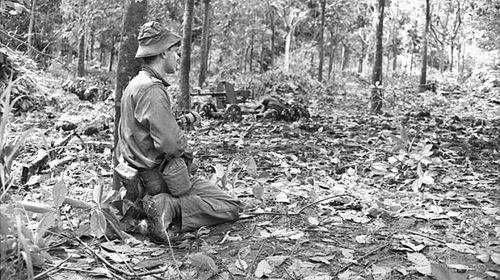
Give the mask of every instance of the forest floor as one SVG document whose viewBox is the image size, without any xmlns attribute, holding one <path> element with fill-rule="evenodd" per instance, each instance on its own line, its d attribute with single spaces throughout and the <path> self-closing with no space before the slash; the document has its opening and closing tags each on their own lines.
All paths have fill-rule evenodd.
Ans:
<svg viewBox="0 0 500 280">
<path fill-rule="evenodd" d="M 62 205 L 57 211 L 58 231 L 52 227 L 44 238 L 46 248 L 40 248 L 42 262 L 34 262 L 36 279 L 261 279 L 301 279 L 312 280 L 337 279 L 500 279 L 500 104 L 500 88 L 495 88 L 487 94 L 475 89 L 457 92 L 419 93 L 404 87 L 386 89 L 385 114 L 375 115 L 368 112 L 369 89 L 357 80 L 347 79 L 337 81 L 337 87 L 324 88 L 302 96 L 312 117 L 294 122 L 257 119 L 249 114 L 240 122 L 226 122 L 219 120 L 204 120 L 198 128 L 188 131 L 190 143 L 200 161 L 198 172 L 241 199 L 246 207 L 241 219 L 235 223 L 205 228 L 184 235 L 168 244 L 158 245 L 139 234 L 133 234 L 124 241 L 94 238 L 89 230 L 89 211 Z M 19 114 L 13 120 L 11 138 L 31 128 L 24 150 L 14 164 L 14 169 L 30 166 L 46 153 L 51 155 L 39 170 L 30 170 L 22 176 L 27 182 L 12 189 L 6 201 L 32 201 L 61 206 L 61 195 L 89 203 L 111 185 L 113 101 L 88 102 L 63 92 L 60 80 L 48 77 L 45 81 L 52 101 L 40 110 Z M 30 228 L 35 234 L 43 216 L 29 214 Z M 2 258 L 4 269 L 10 265 Z"/>
</svg>

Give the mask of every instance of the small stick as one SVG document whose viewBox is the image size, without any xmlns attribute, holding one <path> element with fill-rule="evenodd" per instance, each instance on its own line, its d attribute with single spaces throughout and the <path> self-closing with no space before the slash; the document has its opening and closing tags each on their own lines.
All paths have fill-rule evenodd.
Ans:
<svg viewBox="0 0 500 280">
<path fill-rule="evenodd" d="M 359 262 L 360 261 L 374 253 L 386 247 L 389 244 L 384 244 L 370 251 L 364 255 L 355 260 L 355 262 L 351 262 L 344 266 L 340 269 L 338 271 L 334 272 L 334 276 L 335 276 L 352 266 L 354 264 L 358 264 Z"/>
<path fill-rule="evenodd" d="M 353 197 L 352 195 L 348 194 L 338 194 L 340 195 L 335 195 L 324 198 L 311 203 L 304 206 L 305 207 L 300 208 L 298 212 L 294 213 L 290 213 L 290 215 L 297 215 L 301 213 L 304 210 L 309 207 L 327 200 L 335 198 L 344 196 L 348 196 Z"/>
<path fill-rule="evenodd" d="M 54 266 L 47 270 L 40 273 L 41 274 L 35 275 L 33 279 L 36 279 L 44 277 L 47 273 L 48 274 L 52 272 L 58 271 L 62 269 L 61 266 L 71 258 L 72 257 L 67 257 L 67 258 L 62 261 L 62 262 L 55 266 Z"/>
<path fill-rule="evenodd" d="M 130 265 L 124 257 L 122 252 L 118 252 L 115 248 L 115 252 L 117 252 L 121 259 L 125 264 L 130 271 L 137 277 L 138 277 L 137 273 L 136 272 Z M 106 235 L 104 235 L 105 238 L 114 250 L 114 245 L 112 243 Z"/>
<path fill-rule="evenodd" d="M 265 212 L 251 213 L 247 214 L 252 216 L 242 218 L 240 219 L 249 218 L 259 215 L 278 215 L 289 216 L 298 215 L 307 208 L 327 200 L 344 196 L 355 197 L 349 194 L 338 194 L 340 195 L 335 195 L 324 198 L 313 202 L 306 205 L 299 209 L 299 211 L 295 212 L 289 212 L 285 213 L 277 212 Z"/>
<path fill-rule="evenodd" d="M 84 273 L 92 274 L 100 276 L 106 276 L 106 274 L 102 272 L 91 271 L 77 268 L 62 266 L 58 269 L 65 270 L 67 270 L 79 272 Z"/>
<path fill-rule="evenodd" d="M 442 244 L 443 244 L 447 243 L 443 241 L 434 237 L 428 235 L 415 231 L 411 230 L 408 230 L 407 229 L 408 233 L 416 235 L 427 238 L 431 240 L 435 241 Z"/>
<path fill-rule="evenodd" d="M 266 241 L 265 239 L 264 239 L 257 254 L 253 260 L 252 263 L 248 269 L 247 276 L 246 274 L 246 279 L 249 279 L 252 269 L 255 264 L 256 260 L 260 254 Z"/>
<path fill-rule="evenodd" d="M 136 276 L 134 274 L 116 267 L 110 263 L 103 257 L 96 252 L 89 246 L 84 242 L 77 236 L 75 236 L 75 239 L 88 250 L 96 257 L 100 260 L 108 267 L 109 267 L 115 271 L 115 272 L 123 274 L 130 277 L 132 276 Z"/>
</svg>

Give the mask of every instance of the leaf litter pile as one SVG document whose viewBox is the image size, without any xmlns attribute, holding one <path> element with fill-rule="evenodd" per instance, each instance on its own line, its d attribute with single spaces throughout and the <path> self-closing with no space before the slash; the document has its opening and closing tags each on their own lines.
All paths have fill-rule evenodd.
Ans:
<svg viewBox="0 0 500 280">
<path fill-rule="evenodd" d="M 205 176 L 243 201 L 246 209 L 237 223 L 199 229 L 173 240 L 171 246 L 154 244 L 139 234 L 126 234 L 113 238 L 106 234 L 106 224 L 115 226 L 112 213 L 100 208 L 103 195 L 111 184 L 112 148 L 112 101 L 94 102 L 83 101 L 54 89 L 60 103 L 18 116 L 12 122 L 13 135 L 34 126 L 21 158 L 13 167 L 22 170 L 20 185 L 9 198 L 8 211 L 19 211 L 19 206 L 24 206 L 23 217 L 30 220 L 26 231 L 32 233 L 23 246 L 32 246 L 31 260 L 39 279 L 87 278 L 144 279 L 301 279 L 313 280 L 334 279 L 494 279 L 500 277 L 500 154 L 500 90 L 497 86 L 487 93 L 477 90 L 449 93 L 418 93 L 400 88 L 386 89 L 385 115 L 368 114 L 368 89 L 353 78 L 330 88 L 317 87 L 313 92 L 287 92 L 306 101 L 311 118 L 292 122 L 256 118 L 246 114 L 242 121 L 204 120 L 200 127 L 186 132 L 199 160 L 198 174 Z M 292 80 L 276 81 L 288 86 Z M 3 269 L 10 268 L 3 257 Z"/>
</svg>

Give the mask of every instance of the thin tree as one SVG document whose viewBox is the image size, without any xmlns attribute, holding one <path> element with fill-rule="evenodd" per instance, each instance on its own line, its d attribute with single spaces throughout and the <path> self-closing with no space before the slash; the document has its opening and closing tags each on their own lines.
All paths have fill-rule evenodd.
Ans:
<svg viewBox="0 0 500 280">
<path fill-rule="evenodd" d="M 271 34 L 271 48 L 270 52 L 271 52 L 270 62 L 270 66 L 273 67 L 274 63 L 275 42 L 275 36 L 276 32 L 275 31 L 275 14 L 276 10 L 274 6 L 270 6 L 272 7 L 269 9 L 270 18 Z"/>
<path fill-rule="evenodd" d="M 83 1 L 80 1 L 81 6 L 80 7 L 80 16 L 79 20 L 80 24 L 79 23 L 80 28 L 79 33 L 78 57 L 77 74 L 78 77 L 83 77 L 85 74 L 85 35 L 84 37 L 85 31 L 85 27 L 84 16 L 85 10 L 86 0 L 81 0 Z"/>
<path fill-rule="evenodd" d="M 375 59 L 373 68 L 372 83 L 371 104 L 371 108 L 372 112 L 379 113 L 382 108 L 382 94 L 381 90 L 382 84 L 382 73 L 383 51 L 383 24 L 384 16 L 385 0 L 378 0 L 378 11 L 376 33 L 376 42 Z"/>
<path fill-rule="evenodd" d="M 194 0 L 185 0 L 184 4 L 184 11 L 183 32 L 180 68 L 179 85 L 180 92 L 179 105 L 179 109 L 187 111 L 190 109 L 190 93 L 189 80 L 191 48 L 192 26 L 193 13 L 194 5 Z"/>
<path fill-rule="evenodd" d="M 420 79 L 419 92 L 423 92 L 426 90 L 427 86 L 427 58 L 428 36 L 430 20 L 431 19 L 430 12 L 430 0 L 426 0 L 426 12 L 425 16 L 426 16 L 424 32 L 423 37 L 422 58 L 421 73 Z"/>
<path fill-rule="evenodd" d="M 35 16 L 36 0 L 32 0 L 32 4 L 30 13 L 30 18 L 28 32 L 28 45 L 34 47 L 34 28 Z M 29 49 L 29 55 L 32 55 L 33 53 L 32 49 Z"/>
<path fill-rule="evenodd" d="M 145 23 L 147 16 L 147 0 L 138 1 L 132 0 L 130 1 L 126 1 L 125 13 L 123 17 L 121 35 L 117 72 L 115 93 L 116 91 L 115 104 L 114 139 L 114 146 L 116 147 L 118 140 L 118 129 L 121 116 L 121 102 L 123 91 L 127 85 L 129 80 L 137 74 L 140 69 L 140 61 L 135 59 L 135 55 L 138 45 L 137 41 L 139 28 L 141 25 Z M 113 179 L 114 190 L 118 190 L 120 186 L 117 174 L 114 172 Z M 116 167 L 117 161 L 116 156 L 114 159 L 114 164 Z"/>
<path fill-rule="evenodd" d="M 321 25 L 320 29 L 319 48 L 319 52 L 318 79 L 321 83 L 323 77 L 323 73 L 324 55 L 324 36 L 325 16 L 325 12 L 326 0 L 321 1 Z"/>
<path fill-rule="evenodd" d="M 205 81 L 207 73 L 208 63 L 209 48 L 210 14 L 210 0 L 204 0 L 204 15 L 202 33 L 201 56 L 200 67 L 200 71 L 198 81 L 198 87 L 202 87 Z"/>
</svg>

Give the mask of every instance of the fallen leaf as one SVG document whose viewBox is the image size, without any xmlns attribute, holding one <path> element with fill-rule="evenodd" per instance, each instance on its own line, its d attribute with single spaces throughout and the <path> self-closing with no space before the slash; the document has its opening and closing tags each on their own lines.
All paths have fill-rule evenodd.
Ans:
<svg viewBox="0 0 500 280">
<path fill-rule="evenodd" d="M 264 188 L 265 187 L 259 186 L 254 186 L 252 189 L 253 194 L 255 198 L 259 200 L 263 200 Z"/>
<path fill-rule="evenodd" d="M 446 246 L 456 251 L 464 253 L 475 254 L 476 252 L 474 248 L 474 246 L 465 244 L 450 243 L 446 243 Z"/>
<path fill-rule="evenodd" d="M 431 263 L 431 269 L 433 278 L 434 277 L 438 280 L 465 280 L 466 278 L 461 275 L 454 273 L 450 272 L 448 268 L 447 267 L 437 263 Z"/>
<path fill-rule="evenodd" d="M 250 176 L 255 177 L 257 176 L 257 165 L 253 157 L 249 157 L 247 163 L 247 171 Z"/>
<path fill-rule="evenodd" d="M 460 264 L 447 264 L 448 268 L 453 269 L 454 269 L 460 272 L 469 270 L 473 270 L 469 266 Z"/>
<path fill-rule="evenodd" d="M 130 245 L 126 244 L 114 244 L 113 240 L 109 242 L 105 242 L 100 244 L 103 248 L 111 252 L 126 253 L 128 253 L 132 251 L 132 247 Z M 160 253 L 163 254 L 164 252 Z"/>
<path fill-rule="evenodd" d="M 230 263 L 227 268 L 228 268 L 228 271 L 233 275 L 245 276 L 246 274 L 245 272 L 236 267 L 235 263 Z"/>
<path fill-rule="evenodd" d="M 430 265 L 430 263 L 429 261 L 423 254 L 419 253 L 407 253 L 407 257 L 409 261 L 413 263 L 417 266 L 423 266 Z"/>
<path fill-rule="evenodd" d="M 52 189 L 53 201 L 54 205 L 56 208 L 60 207 L 63 203 L 66 197 L 67 193 L 67 187 L 64 181 L 65 180 L 60 180 L 54 185 Z"/>
<path fill-rule="evenodd" d="M 121 263 L 128 262 L 130 258 L 122 254 L 111 252 L 102 251 L 102 254 L 112 260 L 113 262 L 117 263 Z"/>
<path fill-rule="evenodd" d="M 275 256 L 271 256 L 265 258 L 272 267 L 276 267 L 280 265 L 289 257 L 286 256 L 279 255 Z"/>
<path fill-rule="evenodd" d="M 361 244 L 369 244 L 371 241 L 371 237 L 368 235 L 360 235 L 355 237 L 356 242 L 360 243 Z"/>
<path fill-rule="evenodd" d="M 334 259 L 334 256 L 316 256 L 314 257 L 309 258 L 309 259 L 314 262 L 323 263 L 329 265 L 331 260 Z"/>
<path fill-rule="evenodd" d="M 248 264 L 243 260 L 239 259 L 235 261 L 235 266 L 239 269 L 243 271 L 246 271 L 247 267 L 248 269 Z"/>
<path fill-rule="evenodd" d="M 408 260 L 415 264 L 415 265 L 414 269 L 418 271 L 420 273 L 424 275 L 431 276 L 432 274 L 430 261 L 422 254 L 420 253 L 407 253 L 407 256 Z"/>
<path fill-rule="evenodd" d="M 485 275 L 486 273 L 487 275 L 496 279 L 499 278 L 499 274 L 492 271 L 485 271 Z"/>
<path fill-rule="evenodd" d="M 495 264 L 500 265 L 500 254 L 498 253 L 492 253 L 490 257 L 491 257 L 491 259 Z"/>
<path fill-rule="evenodd" d="M 319 224 L 319 222 L 317 218 L 313 217 L 309 217 L 308 220 L 309 224 L 313 225 L 314 226 L 318 226 Z"/>
<path fill-rule="evenodd" d="M 108 278 L 113 278 L 112 274 L 111 274 L 107 268 L 102 267 L 99 267 L 95 268 L 88 272 L 91 272 L 97 274 L 104 275 Z"/>
<path fill-rule="evenodd" d="M 197 253 L 189 256 L 189 260 L 190 260 L 192 265 L 198 268 L 203 269 L 210 270 L 214 272 L 218 272 L 218 268 L 214 261 L 211 257 L 207 256 L 202 253 Z"/>
<path fill-rule="evenodd" d="M 392 271 L 392 268 L 384 266 L 382 266 L 372 265 L 372 269 L 373 279 L 376 280 L 381 280 L 388 279 L 391 277 L 389 277 Z"/>
<path fill-rule="evenodd" d="M 402 245 L 407 247 L 411 249 L 412 251 L 417 252 L 421 251 L 424 247 L 425 249 L 425 245 L 421 244 L 417 245 L 415 245 L 410 241 L 405 239 L 401 241 L 401 243 Z"/>
<path fill-rule="evenodd" d="M 339 274 L 338 275 L 338 279 L 341 280 L 351 280 L 362 279 L 359 274 L 357 274 L 349 269 L 348 269 L 343 272 Z"/>
<path fill-rule="evenodd" d="M 334 278 L 328 275 L 315 275 L 313 276 L 308 276 L 302 279 L 305 280 L 330 280 Z"/>
<path fill-rule="evenodd" d="M 264 276 L 269 276 L 272 272 L 272 268 L 266 260 L 263 260 L 258 263 L 258 264 L 254 274 L 256 277 L 261 278 Z"/>
<path fill-rule="evenodd" d="M 290 203 L 290 200 L 289 200 L 287 195 L 285 193 L 281 192 L 278 194 L 277 194 L 275 198 L 276 202 L 286 203 Z"/>
<path fill-rule="evenodd" d="M 480 254 L 482 255 L 477 255 L 476 258 L 481 261 L 481 262 L 486 263 L 489 261 L 490 257 L 488 254 Z"/>
</svg>

